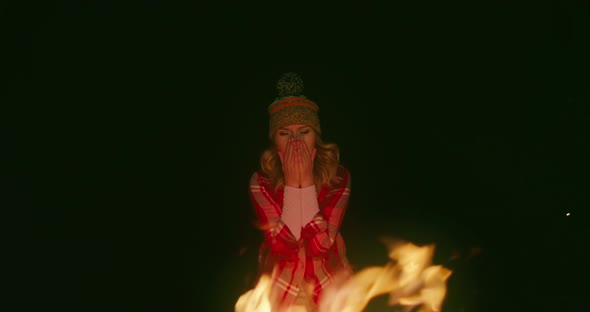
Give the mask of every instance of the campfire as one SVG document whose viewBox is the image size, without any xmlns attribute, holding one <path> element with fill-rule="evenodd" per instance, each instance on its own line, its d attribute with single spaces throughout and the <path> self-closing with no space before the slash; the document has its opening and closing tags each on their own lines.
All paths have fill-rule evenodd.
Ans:
<svg viewBox="0 0 590 312">
<path fill-rule="evenodd" d="M 318 312 L 359 312 L 364 310 L 372 299 L 381 296 L 388 295 L 388 305 L 404 307 L 406 311 L 432 312 L 441 311 L 441 307 L 447 291 L 446 282 L 452 271 L 440 265 L 432 265 L 432 258 L 434 251 L 434 245 L 418 246 L 410 242 L 391 239 L 384 239 L 389 251 L 390 261 L 382 266 L 374 266 L 365 268 L 350 276 L 336 276 L 332 282 L 323 292 L 318 305 Z M 235 312 L 271 312 L 271 303 L 269 299 L 271 277 L 263 274 L 254 288 L 241 295 L 237 301 L 235 307 Z"/>
</svg>

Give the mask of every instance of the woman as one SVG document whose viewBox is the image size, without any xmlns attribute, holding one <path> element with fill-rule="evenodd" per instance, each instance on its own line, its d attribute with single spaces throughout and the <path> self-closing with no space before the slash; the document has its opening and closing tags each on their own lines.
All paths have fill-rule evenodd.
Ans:
<svg viewBox="0 0 590 312">
<path fill-rule="evenodd" d="M 303 84 L 299 76 L 293 73 L 286 73 L 277 82 L 279 97 L 268 107 L 271 145 L 260 157 L 260 169 L 251 176 L 249 192 L 260 228 L 264 233 L 264 240 L 259 251 L 259 273 L 272 276 L 271 300 L 275 310 L 284 311 L 290 307 L 301 306 L 313 312 L 323 290 L 337 274 L 350 274 L 352 270 L 346 256 L 345 244 L 339 231 L 348 203 L 351 182 L 348 170 L 339 163 L 339 150 L 336 144 L 330 144 L 322 142 L 317 104 L 303 96 Z"/>
</svg>

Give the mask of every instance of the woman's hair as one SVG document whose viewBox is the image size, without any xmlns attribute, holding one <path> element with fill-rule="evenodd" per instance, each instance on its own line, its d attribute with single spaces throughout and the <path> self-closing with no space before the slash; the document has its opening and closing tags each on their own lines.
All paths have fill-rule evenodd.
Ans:
<svg viewBox="0 0 590 312">
<path fill-rule="evenodd" d="M 314 131 L 316 135 L 316 141 L 315 145 L 316 149 L 316 153 L 314 161 L 314 181 L 317 188 L 329 185 L 336 181 L 336 175 L 339 164 L 339 149 L 336 143 L 324 143 L 318 134 Z M 282 164 L 277 151 L 276 147 L 273 143 L 272 146 L 266 149 L 262 154 L 260 158 L 260 166 L 262 171 L 270 180 L 275 189 L 278 189 L 284 186 L 284 176 L 282 168 Z"/>
</svg>

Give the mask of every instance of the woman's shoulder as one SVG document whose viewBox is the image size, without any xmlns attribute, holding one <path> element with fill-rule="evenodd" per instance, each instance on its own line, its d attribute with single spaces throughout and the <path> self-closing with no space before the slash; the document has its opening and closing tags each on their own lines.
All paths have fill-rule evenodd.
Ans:
<svg viewBox="0 0 590 312">
<path fill-rule="evenodd" d="M 339 164 L 337 168 L 336 176 L 344 178 L 346 178 L 350 176 L 350 171 L 344 166 L 340 164 Z"/>
<path fill-rule="evenodd" d="M 259 170 L 257 170 L 253 172 L 250 177 L 250 182 L 251 186 L 253 184 L 264 185 L 268 184 L 270 180 L 266 174 Z"/>
<path fill-rule="evenodd" d="M 350 186 L 350 173 L 348 169 L 344 166 L 342 165 L 338 165 L 334 181 L 335 182 L 337 187 L 340 188 Z"/>
</svg>

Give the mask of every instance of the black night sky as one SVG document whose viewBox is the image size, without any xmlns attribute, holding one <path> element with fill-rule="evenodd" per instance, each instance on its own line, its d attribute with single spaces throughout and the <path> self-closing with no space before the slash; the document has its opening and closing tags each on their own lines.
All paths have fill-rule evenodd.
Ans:
<svg viewBox="0 0 590 312">
<path fill-rule="evenodd" d="M 103 1 L 83 1 L 75 4 L 51 3 L 23 8 L 7 8 L 3 14 L 25 13 L 27 19 L 14 18 L 15 42 L 24 52 L 15 52 L 9 91 L 17 91 L 17 119 L 10 120 L 9 141 L 17 150 L 9 191 L 18 197 L 26 225 L 19 229 L 25 276 L 14 288 L 26 290 L 23 305 L 38 304 L 47 309 L 89 311 L 231 311 L 239 295 L 252 287 L 260 234 L 252 225 L 254 215 L 247 194 L 249 177 L 257 168 L 259 155 L 268 144 L 266 107 L 274 100 L 276 79 L 286 71 L 299 72 L 305 83 L 305 94 L 319 104 L 324 140 L 339 144 L 342 164 L 350 170 L 352 178 L 351 200 L 341 229 L 352 264 L 359 268 L 386 263 L 387 250 L 378 237 L 395 236 L 420 244 L 436 244 L 435 262 L 453 270 L 443 311 L 574 311 L 587 287 L 581 273 L 589 258 L 586 254 L 589 160 L 588 125 L 590 121 L 588 75 L 582 55 L 590 54 L 582 45 L 588 12 L 573 1 L 540 1 L 532 6 L 486 1 L 476 5 L 468 1 L 386 7 L 370 4 L 328 10 L 296 8 L 306 19 L 280 19 L 274 14 L 241 14 L 245 4 L 207 10 L 196 3 L 176 6 L 150 1 L 124 7 Z M 367 310 L 385 311 L 384 301 L 376 301 Z"/>
</svg>

